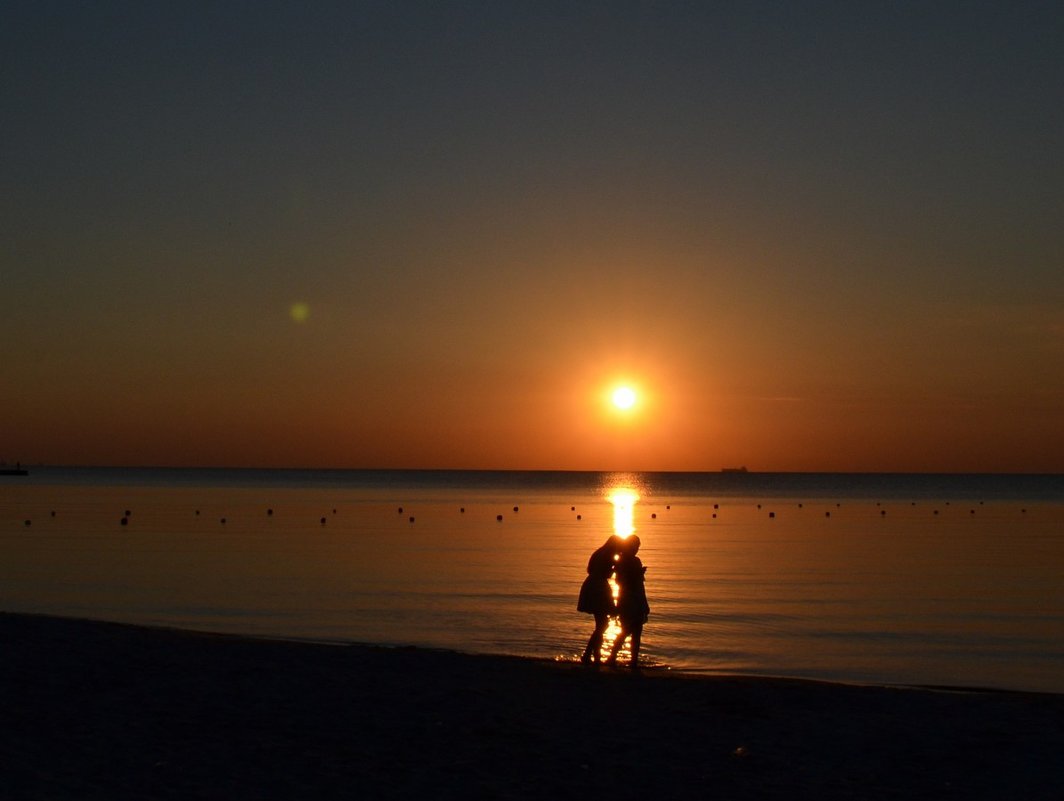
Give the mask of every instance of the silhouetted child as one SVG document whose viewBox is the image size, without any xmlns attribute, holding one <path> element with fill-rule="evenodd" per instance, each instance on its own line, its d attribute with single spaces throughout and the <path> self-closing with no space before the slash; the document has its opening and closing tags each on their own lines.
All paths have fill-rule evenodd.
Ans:
<svg viewBox="0 0 1064 801">
<path fill-rule="evenodd" d="M 613 645 L 609 659 L 610 664 L 616 663 L 617 656 L 627 637 L 631 635 L 631 668 L 637 668 L 643 626 L 648 618 L 650 610 L 645 591 L 645 568 L 637 555 L 640 545 L 639 537 L 633 534 L 624 540 L 619 560 L 615 569 L 615 579 L 619 587 L 619 597 L 617 603 L 617 611 L 620 619 L 621 629 Z"/>
</svg>

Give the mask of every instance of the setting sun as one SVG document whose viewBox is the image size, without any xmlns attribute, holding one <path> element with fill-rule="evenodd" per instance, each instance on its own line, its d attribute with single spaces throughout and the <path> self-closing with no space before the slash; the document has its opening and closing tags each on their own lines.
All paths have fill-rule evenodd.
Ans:
<svg viewBox="0 0 1064 801">
<path fill-rule="evenodd" d="M 615 389 L 611 398 L 613 404 L 617 409 L 626 410 L 631 408 L 637 403 L 637 396 L 635 391 L 629 386 L 622 386 Z"/>
</svg>

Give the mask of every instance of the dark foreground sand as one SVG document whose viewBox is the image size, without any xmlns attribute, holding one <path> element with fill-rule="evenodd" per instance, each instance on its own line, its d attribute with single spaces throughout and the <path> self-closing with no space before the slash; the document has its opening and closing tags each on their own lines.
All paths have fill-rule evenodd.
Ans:
<svg viewBox="0 0 1064 801">
<path fill-rule="evenodd" d="M 960 693 L 838 685 L 777 679 L 697 677 L 586 668 L 578 665 L 423 650 L 295 644 L 42 617 L 0 614 L 0 797 L 6 799 L 528 798 L 897 799 L 1064 799 L 1064 696 L 990 692 Z"/>
</svg>

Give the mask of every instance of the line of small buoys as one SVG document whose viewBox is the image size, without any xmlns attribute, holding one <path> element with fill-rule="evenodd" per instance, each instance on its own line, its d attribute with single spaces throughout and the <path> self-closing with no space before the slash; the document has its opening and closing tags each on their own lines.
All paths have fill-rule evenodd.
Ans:
<svg viewBox="0 0 1064 801">
<path fill-rule="evenodd" d="M 129 526 L 133 512 L 127 508 L 119 521 L 120 526 Z M 717 519 L 720 503 L 714 502 L 712 506 L 712 519 Z M 269 507 L 264 511 L 268 517 L 273 517 L 275 513 L 274 507 Z M 26 518 L 23 522 L 24 527 L 30 527 L 33 522 L 31 518 Z M 880 508 L 880 518 L 886 518 L 888 509 L 884 508 Z M 319 520 L 320 526 L 326 526 L 328 517 L 323 516 Z M 771 511 L 767 513 L 768 519 L 776 519 L 776 511 Z M 224 526 L 228 523 L 227 517 L 219 517 L 219 523 Z M 938 508 L 932 508 L 933 516 L 939 516 L 942 511 Z M 410 524 L 416 523 L 415 515 L 409 515 L 407 519 Z M 969 507 L 969 515 L 976 515 L 977 507 Z M 659 512 L 650 513 L 650 520 L 657 520 Z M 496 514 L 496 520 L 501 523 L 504 519 L 504 514 Z M 804 509 L 804 502 L 795 502 L 798 509 Z M 520 506 L 514 505 L 511 510 L 517 514 L 520 510 Z M 1019 510 L 1019 514 L 1027 514 L 1029 510 L 1025 507 Z M 404 512 L 404 507 L 400 506 L 396 510 L 401 516 Z M 461 514 L 466 514 L 466 507 L 462 506 L 458 508 Z M 884 507 L 882 501 L 875 501 L 875 507 Z M 53 508 L 49 515 L 54 518 L 57 516 L 57 512 Z M 757 503 L 756 508 L 761 511 L 764 507 L 763 503 Z M 197 517 L 201 516 L 201 509 L 195 509 L 194 513 Z M 824 518 L 831 518 L 831 511 L 825 511 Z M 582 514 L 575 514 L 575 520 L 582 521 Z M 985 500 L 979 500 L 977 506 L 985 506 Z M 334 507 L 331 511 L 333 515 L 338 515 L 338 509 Z M 911 501 L 910 506 L 915 507 L 919 505 L 916 501 Z M 835 502 L 835 508 L 841 508 L 842 502 Z M 667 504 L 663 509 L 671 511 L 671 504 Z M 575 512 L 577 507 L 571 504 L 570 511 Z M 945 501 L 944 506 L 951 506 L 951 501 Z"/>
</svg>

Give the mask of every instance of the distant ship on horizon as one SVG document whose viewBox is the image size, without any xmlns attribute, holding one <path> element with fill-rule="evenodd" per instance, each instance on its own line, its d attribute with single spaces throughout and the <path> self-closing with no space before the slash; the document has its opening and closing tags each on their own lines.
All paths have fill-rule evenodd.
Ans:
<svg viewBox="0 0 1064 801">
<path fill-rule="evenodd" d="M 721 469 L 721 473 L 747 473 L 749 469 L 745 466 L 731 467 L 726 467 Z"/>
</svg>

